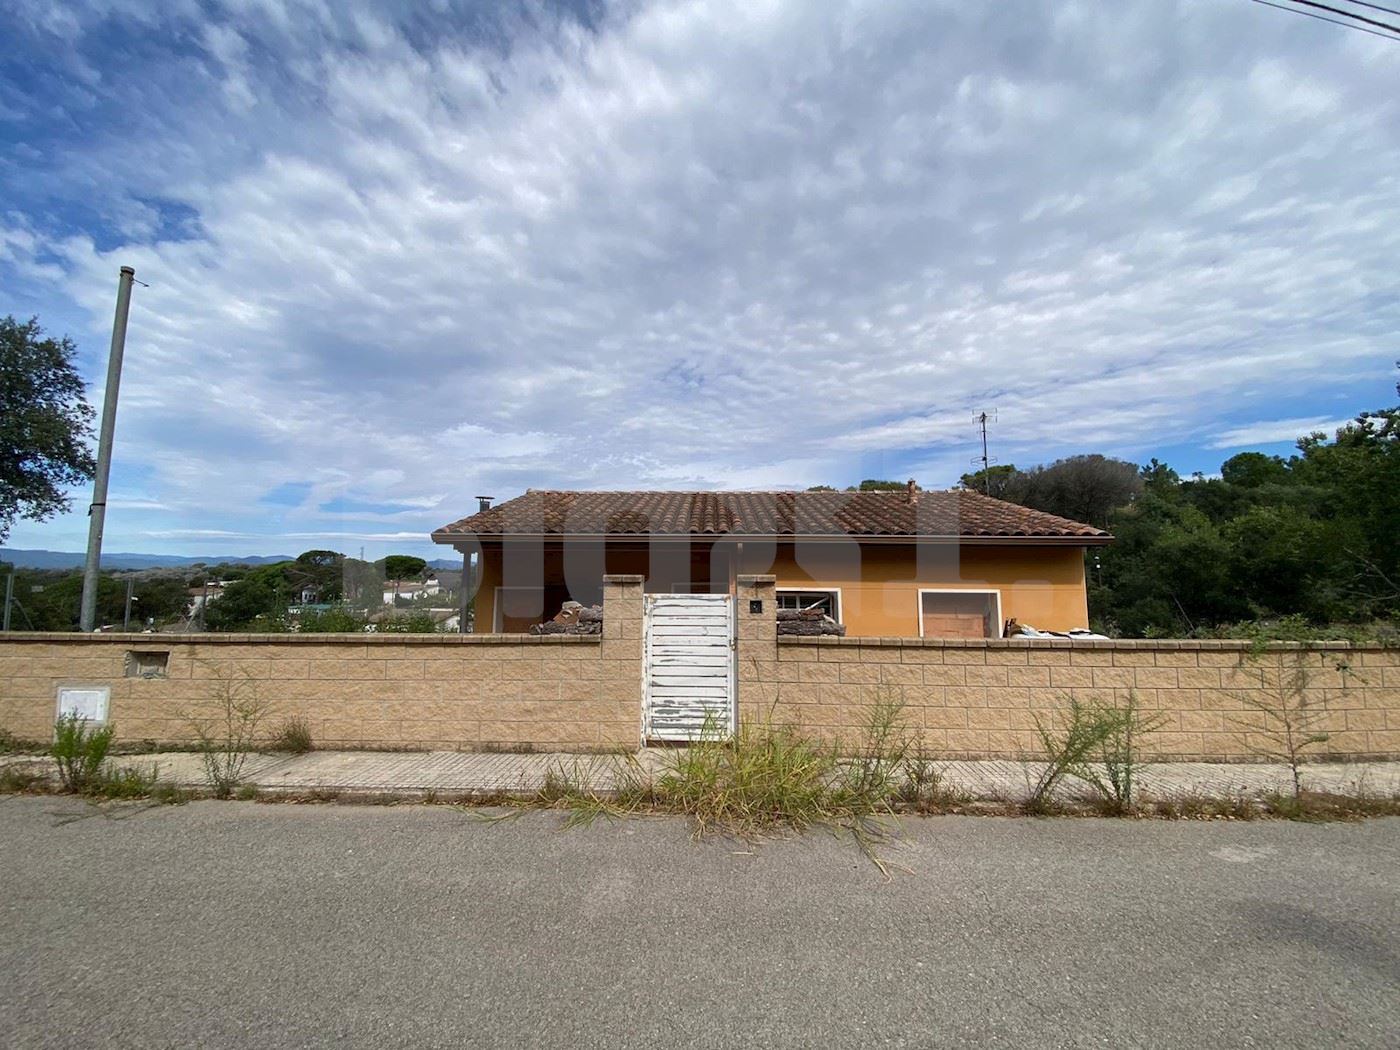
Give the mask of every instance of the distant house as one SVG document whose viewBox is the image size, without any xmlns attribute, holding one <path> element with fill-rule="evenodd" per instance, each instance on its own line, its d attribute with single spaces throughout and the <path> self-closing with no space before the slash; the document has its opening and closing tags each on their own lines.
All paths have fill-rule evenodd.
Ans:
<svg viewBox="0 0 1400 1050">
<path fill-rule="evenodd" d="M 221 596 L 228 585 L 233 581 L 217 580 L 211 580 L 206 583 L 195 587 L 189 587 L 187 591 L 188 602 L 187 607 L 187 615 L 196 616 L 205 606 L 207 602 L 212 602 Z"/>
<path fill-rule="evenodd" d="M 400 581 L 396 580 L 386 581 L 383 591 L 383 605 L 395 605 L 398 599 L 413 600 L 426 596 L 438 595 L 442 589 L 440 581 L 435 574 L 422 581 Z"/>
<path fill-rule="evenodd" d="M 438 581 L 440 589 L 439 593 L 454 594 L 460 590 L 462 574 L 461 570 L 441 570 L 435 570 L 433 574 Z"/>
<path fill-rule="evenodd" d="M 474 600 L 475 625 L 496 632 L 520 632 L 555 615 L 567 599 L 590 605 L 600 600 L 603 574 L 642 574 L 647 593 L 733 593 L 739 573 L 776 574 L 779 609 L 820 608 L 845 627 L 849 636 L 1000 638 L 1009 619 L 1045 630 L 1065 631 L 1088 626 L 1084 550 L 1111 542 L 1112 536 L 1097 528 L 964 490 L 924 491 L 911 484 L 895 492 L 804 492 L 532 491 L 439 528 L 431 538 L 478 560 Z"/>
</svg>

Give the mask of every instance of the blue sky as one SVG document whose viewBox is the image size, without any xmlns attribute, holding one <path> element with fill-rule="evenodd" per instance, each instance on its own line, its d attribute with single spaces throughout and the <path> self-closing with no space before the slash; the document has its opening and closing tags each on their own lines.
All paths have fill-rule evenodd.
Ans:
<svg viewBox="0 0 1400 1050">
<path fill-rule="evenodd" d="M 478 492 L 506 499 L 529 487 L 760 488 L 913 476 L 929 488 L 954 484 L 976 451 L 974 413 L 995 408 L 992 455 L 1023 466 L 1085 451 L 1209 472 L 1244 448 L 1287 452 L 1295 435 L 1392 402 L 1400 316 L 1400 45 L 1240 0 L 975 4 L 776 1 L 551 4 L 91 1 L 5 5 L 0 22 L 0 313 L 31 316 L 79 342 L 84 372 L 99 395 L 118 266 L 137 270 L 110 502 L 107 549 L 200 554 L 296 552 L 312 547 L 431 553 L 428 531 L 473 509 Z M 11 546 L 80 550 L 87 526 L 80 492 L 73 515 L 13 528 Z"/>
</svg>

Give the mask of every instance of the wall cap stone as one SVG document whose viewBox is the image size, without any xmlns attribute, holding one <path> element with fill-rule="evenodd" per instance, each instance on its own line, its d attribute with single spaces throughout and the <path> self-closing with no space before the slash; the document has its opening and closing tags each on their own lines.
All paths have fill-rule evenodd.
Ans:
<svg viewBox="0 0 1400 1050">
<path fill-rule="evenodd" d="M 602 582 L 606 584 L 622 584 L 626 585 L 635 584 L 643 584 L 645 581 L 645 576 L 638 574 L 605 574 L 602 578 Z"/>
<path fill-rule="evenodd" d="M 779 646 L 861 646 L 871 648 L 1009 649 L 1021 649 L 1165 651 L 1198 650 L 1245 652 L 1257 649 L 1253 642 L 1234 640 L 1172 640 L 1138 639 L 1089 640 L 1019 638 L 1011 639 L 940 639 L 884 637 L 795 636 L 777 635 Z M 1263 652 L 1356 651 L 1400 653 L 1400 648 L 1371 643 L 1351 643 L 1343 641 L 1321 641 L 1310 643 L 1288 642 L 1270 642 L 1261 647 Z"/>
<path fill-rule="evenodd" d="M 776 575 L 772 574 L 738 574 L 735 581 L 740 585 L 755 586 L 767 584 L 776 584 Z"/>
<path fill-rule="evenodd" d="M 302 634 L 292 633 L 201 633 L 176 634 L 47 632 L 10 632 L 0 635 L 0 646 L 7 644 L 41 643 L 98 644 L 159 648 L 175 645 L 205 644 L 224 645 L 262 644 L 383 646 L 388 645 L 599 645 L 602 635 L 459 634 L 341 633 Z"/>
</svg>

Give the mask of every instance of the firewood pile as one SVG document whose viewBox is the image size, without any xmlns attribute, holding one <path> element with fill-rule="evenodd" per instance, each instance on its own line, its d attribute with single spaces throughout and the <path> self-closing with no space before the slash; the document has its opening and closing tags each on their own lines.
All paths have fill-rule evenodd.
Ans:
<svg viewBox="0 0 1400 1050">
<path fill-rule="evenodd" d="M 838 623 L 828 616 L 819 608 L 814 607 L 800 610 L 777 610 L 777 634 L 782 635 L 813 636 L 825 635 L 844 636 L 846 630 L 844 625 Z"/>
<path fill-rule="evenodd" d="M 560 612 L 550 621 L 532 626 L 529 631 L 536 635 L 598 635 L 602 633 L 603 613 L 601 605 L 586 606 L 574 601 L 568 601 L 563 604 Z"/>
</svg>

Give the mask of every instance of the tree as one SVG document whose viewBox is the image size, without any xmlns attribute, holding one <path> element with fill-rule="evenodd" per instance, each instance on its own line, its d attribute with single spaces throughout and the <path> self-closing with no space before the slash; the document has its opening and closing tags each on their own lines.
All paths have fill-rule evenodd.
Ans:
<svg viewBox="0 0 1400 1050">
<path fill-rule="evenodd" d="M 1322 433 L 1300 439 L 1297 454 L 1286 459 L 1249 452 L 1235 456 L 1223 463 L 1220 478 L 1182 478 L 1156 460 L 1142 469 L 1143 493 L 1112 513 L 1108 527 L 1116 541 L 1097 555 L 1097 571 L 1091 575 L 1090 605 L 1095 623 L 1126 635 L 1277 632 L 1287 620 L 1310 631 L 1357 623 L 1380 631 L 1400 614 L 1400 459 L 1400 411 L 1400 407 L 1364 413 L 1329 437 Z"/>
<path fill-rule="evenodd" d="M 962 477 L 962 485 L 1021 505 L 1080 522 L 1106 527 L 1113 511 L 1129 503 L 1143 491 L 1144 483 L 1136 464 L 1095 454 L 1071 456 L 1024 472 L 1009 465 L 994 466 Z"/>
<path fill-rule="evenodd" d="M 426 569 L 427 564 L 425 560 L 419 557 L 402 555 L 389 555 L 383 560 L 385 577 L 390 580 L 402 580 L 417 577 Z"/>
<path fill-rule="evenodd" d="M 315 600 L 319 602 L 333 602 L 341 600 L 344 591 L 343 554 L 327 550 L 311 550 L 301 554 L 293 562 L 280 564 L 288 585 L 288 592 L 298 594 L 309 586 L 315 593 Z"/>
<path fill-rule="evenodd" d="M 132 612 L 133 626 L 150 618 L 160 623 L 178 619 L 184 614 L 189 604 L 188 586 L 180 576 L 154 576 L 137 580 L 134 589 L 135 602 Z"/>
<path fill-rule="evenodd" d="M 376 565 L 353 558 L 345 558 L 342 564 L 342 572 L 344 595 L 345 600 L 358 609 L 374 610 L 381 607 L 384 581 L 381 571 Z"/>
<path fill-rule="evenodd" d="M 56 578 L 51 574 L 25 574 L 17 580 L 16 599 L 22 612 L 12 614 L 34 630 L 63 631 L 76 630 L 78 625 L 82 584 L 82 573 L 65 573 Z M 122 625 L 125 600 L 125 583 L 112 575 L 102 574 L 98 579 L 96 616 L 98 625 Z"/>
<path fill-rule="evenodd" d="M 1245 452 L 1230 458 L 1223 463 L 1221 469 L 1222 480 L 1229 484 L 1249 488 L 1257 488 L 1267 484 L 1280 484 L 1287 480 L 1288 464 L 1279 456 L 1270 456 L 1256 452 Z"/>
<path fill-rule="evenodd" d="M 291 563 L 284 562 L 258 567 L 250 571 L 244 578 L 229 584 L 218 598 L 210 601 L 205 614 L 205 624 L 212 631 L 228 631 L 245 627 L 260 618 L 275 619 L 284 616 L 288 607 L 290 591 L 284 568 Z"/>
<path fill-rule="evenodd" d="M 995 497 L 1004 498 L 1004 493 L 1009 483 L 1020 474 L 1015 465 L 1006 464 L 987 467 L 961 476 L 960 481 L 962 487 Z"/>
<path fill-rule="evenodd" d="M 87 445 L 92 435 L 93 410 L 84 400 L 84 385 L 72 361 L 77 349 L 69 338 L 45 338 L 36 317 L 22 323 L 8 315 L 0 320 L 0 541 L 5 540 L 15 519 L 43 521 L 68 508 L 71 500 L 62 491 L 90 479 L 96 466 Z"/>
</svg>

